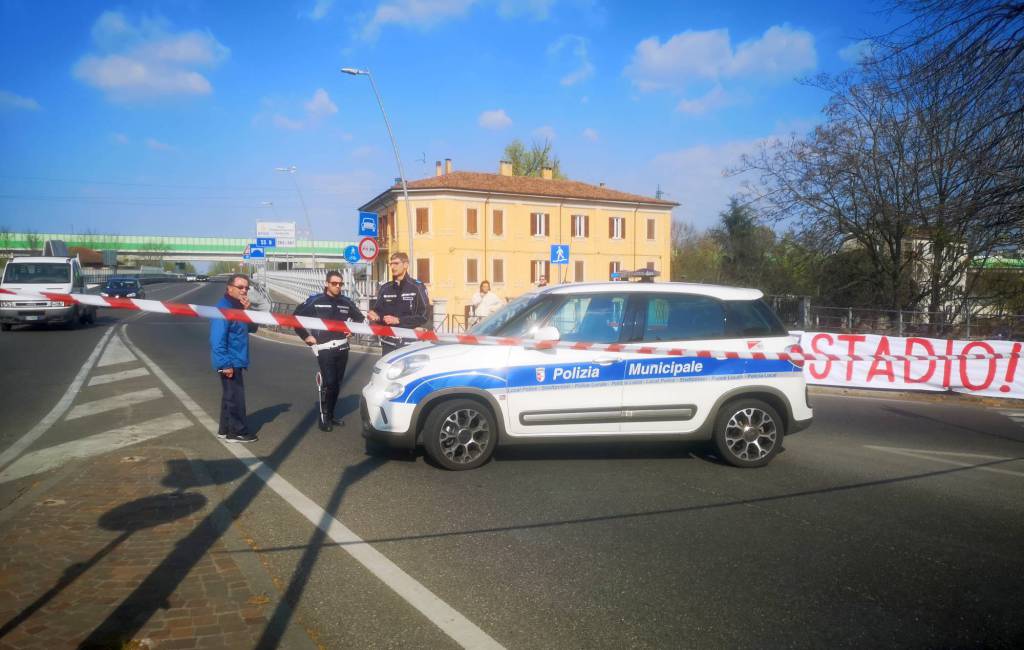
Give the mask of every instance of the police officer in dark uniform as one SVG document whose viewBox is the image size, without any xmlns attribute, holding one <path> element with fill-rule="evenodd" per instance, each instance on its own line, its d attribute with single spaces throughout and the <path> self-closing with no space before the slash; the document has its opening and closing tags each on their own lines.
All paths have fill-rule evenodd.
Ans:
<svg viewBox="0 0 1024 650">
<path fill-rule="evenodd" d="M 422 328 L 428 325 L 429 302 L 425 286 L 408 275 L 409 261 L 408 255 L 403 252 L 397 252 L 390 255 L 389 264 L 393 279 L 381 286 L 373 306 L 367 315 L 371 323 L 395 326 L 406 328 Z M 381 337 L 382 353 L 386 354 L 405 345 L 401 338 Z"/>
<path fill-rule="evenodd" d="M 315 353 L 320 370 L 318 384 L 320 412 L 319 427 L 322 431 L 332 431 L 334 424 L 342 425 L 343 421 L 334 417 L 334 411 L 349 356 L 348 334 L 320 329 L 311 334 L 306 328 L 299 327 L 294 330 Z M 329 320 L 365 322 L 364 316 L 354 302 L 341 293 L 342 277 L 338 271 L 327 271 L 324 292 L 313 295 L 295 309 L 294 315 L 314 317 Z"/>
</svg>

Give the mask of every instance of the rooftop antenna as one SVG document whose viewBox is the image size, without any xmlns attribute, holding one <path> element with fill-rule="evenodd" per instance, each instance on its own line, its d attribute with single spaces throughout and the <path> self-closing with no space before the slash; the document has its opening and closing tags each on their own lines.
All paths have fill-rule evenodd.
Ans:
<svg viewBox="0 0 1024 650">
<path fill-rule="evenodd" d="M 657 189 L 655 194 L 655 198 L 659 200 L 660 200 L 665 196 L 669 195 L 670 194 L 661 190 L 660 183 L 657 185 Z"/>
</svg>

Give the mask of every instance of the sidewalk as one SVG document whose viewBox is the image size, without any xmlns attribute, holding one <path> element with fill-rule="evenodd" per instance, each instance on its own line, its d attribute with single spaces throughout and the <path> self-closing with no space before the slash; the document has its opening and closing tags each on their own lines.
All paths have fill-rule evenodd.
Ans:
<svg viewBox="0 0 1024 650">
<path fill-rule="evenodd" d="M 219 493 L 202 464 L 191 461 L 181 449 L 155 445 L 141 445 L 68 465 L 0 513 L 0 648 L 250 648 L 270 636 L 283 647 L 315 647 L 309 637 L 291 623 L 285 630 L 267 630 L 267 622 L 281 605 L 270 580 L 249 547 L 231 527 L 231 516 L 220 503 Z"/>
</svg>

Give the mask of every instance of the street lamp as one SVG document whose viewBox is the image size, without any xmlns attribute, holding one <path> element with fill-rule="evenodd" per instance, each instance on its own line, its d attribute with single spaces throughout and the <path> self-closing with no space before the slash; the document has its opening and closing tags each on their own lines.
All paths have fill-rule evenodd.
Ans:
<svg viewBox="0 0 1024 650">
<path fill-rule="evenodd" d="M 296 166 L 292 165 L 288 167 L 277 167 L 274 171 L 287 173 L 291 176 L 294 186 L 299 197 L 307 225 L 312 246 L 311 255 L 311 262 L 314 269 L 316 268 L 315 247 L 315 241 L 308 213 L 303 197 L 296 180 L 295 175 L 297 170 Z"/>
<path fill-rule="evenodd" d="M 406 181 L 398 147 L 396 142 L 380 96 L 370 71 L 346 67 L 341 68 L 341 72 L 355 76 L 367 76 L 369 79 L 380 108 L 393 148 L 399 172 L 406 208 L 408 236 L 408 255 L 411 260 L 415 260 L 413 246 L 413 219 Z"/>
</svg>

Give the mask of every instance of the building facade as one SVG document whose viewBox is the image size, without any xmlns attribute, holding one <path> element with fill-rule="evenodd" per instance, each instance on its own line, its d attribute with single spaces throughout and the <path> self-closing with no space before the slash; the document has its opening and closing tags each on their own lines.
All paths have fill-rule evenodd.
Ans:
<svg viewBox="0 0 1024 650">
<path fill-rule="evenodd" d="M 435 176 L 407 183 L 412 217 L 414 256 L 409 269 L 413 276 L 426 283 L 438 311 L 465 316 L 468 303 L 484 279 L 499 296 L 509 300 L 533 288 L 543 275 L 549 284 L 589 281 L 607 281 L 617 271 L 651 268 L 657 270 L 664 281 L 670 277 L 671 239 L 671 209 L 678 204 L 575 181 L 552 179 L 551 169 L 545 169 L 542 177 L 513 177 L 511 164 L 502 160 L 497 174 L 452 171 L 450 159 L 443 166 L 438 161 Z M 374 278 L 387 278 L 387 256 L 394 251 L 408 251 L 408 220 L 401 187 L 396 184 L 359 208 L 380 214 L 380 254 L 374 268 Z M 568 245 L 568 264 L 551 264 L 551 245 Z"/>
</svg>

